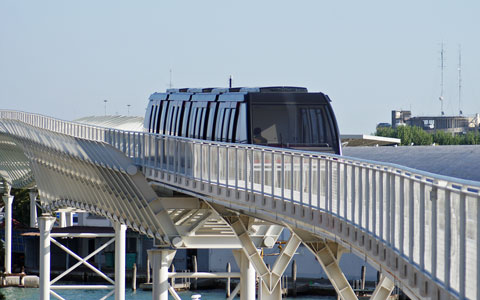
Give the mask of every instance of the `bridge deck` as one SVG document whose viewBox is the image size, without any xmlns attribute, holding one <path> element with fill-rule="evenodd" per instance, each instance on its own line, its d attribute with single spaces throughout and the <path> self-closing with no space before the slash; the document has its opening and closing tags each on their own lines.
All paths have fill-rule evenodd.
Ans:
<svg viewBox="0 0 480 300">
<path fill-rule="evenodd" d="M 369 258 L 376 267 L 385 271 L 412 297 L 417 299 L 450 297 L 477 299 L 480 282 L 480 226 L 478 208 L 480 197 L 480 183 L 428 173 L 397 165 L 318 153 L 242 145 L 210 142 L 90 126 L 22 112 L 0 111 L 0 152 L 2 159 L 2 177 L 14 185 L 23 186 L 34 177 L 46 207 L 61 201 L 66 205 L 91 205 L 96 212 L 124 222 L 131 227 L 169 243 L 168 237 L 177 234 L 161 216 L 168 213 L 144 187 L 146 181 L 140 178 L 138 170 L 150 181 L 202 198 L 208 202 L 289 228 L 300 235 L 306 233 L 336 241 L 358 254 Z M 60 173 L 68 177 L 83 178 L 86 188 L 94 182 L 98 185 L 89 192 L 68 190 L 72 187 L 57 187 L 42 176 L 43 172 Z M 7 145 L 9 141 L 24 154 L 15 158 Z M 74 162 L 74 169 L 70 169 L 69 164 L 54 161 L 63 159 Z M 25 161 L 32 164 L 30 175 L 25 174 Z M 70 199 L 76 192 L 85 194 L 83 199 Z M 104 190 L 100 196 L 92 194 L 95 190 Z M 119 197 L 108 199 L 112 193 Z M 89 195 L 94 201 L 86 202 Z"/>
</svg>

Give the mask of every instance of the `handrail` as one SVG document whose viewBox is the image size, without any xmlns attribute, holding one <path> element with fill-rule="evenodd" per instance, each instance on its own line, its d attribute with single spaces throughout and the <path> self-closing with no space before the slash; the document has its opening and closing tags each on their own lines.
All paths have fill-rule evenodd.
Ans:
<svg viewBox="0 0 480 300">
<path fill-rule="evenodd" d="M 329 154 L 287 149 L 282 149 L 253 145 L 223 143 L 154 134 L 146 132 L 127 131 L 65 121 L 30 113 L 0 110 L 0 119 L 19 121 L 32 126 L 83 139 L 106 143 L 123 152 L 144 170 L 153 169 L 193 179 L 210 184 L 260 194 L 266 197 L 273 197 L 284 202 L 293 202 L 304 207 L 321 210 L 352 224 L 383 242 L 453 294 L 461 297 L 475 298 L 480 280 L 480 210 L 480 182 L 466 180 L 429 173 L 398 165 Z"/>
</svg>

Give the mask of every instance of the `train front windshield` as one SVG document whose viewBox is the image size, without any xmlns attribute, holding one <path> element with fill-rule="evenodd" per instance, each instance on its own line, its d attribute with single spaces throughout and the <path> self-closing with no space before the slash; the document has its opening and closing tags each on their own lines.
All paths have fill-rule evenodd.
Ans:
<svg viewBox="0 0 480 300">
<path fill-rule="evenodd" d="M 319 150 L 329 150 L 334 152 L 337 147 L 335 139 L 335 131 L 331 116 L 328 112 L 328 107 L 322 104 L 318 105 L 306 104 L 278 104 L 272 105 L 254 104 L 251 109 L 252 131 L 252 142 L 256 144 L 280 147 Z"/>
</svg>

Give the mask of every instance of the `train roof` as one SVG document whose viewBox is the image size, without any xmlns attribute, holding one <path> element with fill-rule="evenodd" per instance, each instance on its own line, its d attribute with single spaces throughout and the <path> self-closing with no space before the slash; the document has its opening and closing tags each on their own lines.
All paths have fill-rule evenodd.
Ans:
<svg viewBox="0 0 480 300">
<path fill-rule="evenodd" d="M 244 101 L 248 94 L 257 95 L 261 96 L 262 100 L 267 101 L 274 100 L 278 100 L 278 98 L 271 98 L 283 94 L 287 97 L 287 95 L 296 94 L 305 94 L 301 97 L 305 100 L 311 99 L 316 94 L 321 94 L 325 100 L 325 101 L 330 102 L 328 96 L 321 93 L 308 93 L 308 89 L 304 87 L 284 86 L 272 86 L 268 87 L 245 87 L 223 88 L 217 88 L 213 87 L 209 88 L 190 88 L 168 89 L 163 93 L 155 93 L 150 96 L 151 101 L 165 100 L 174 101 L 203 101 L 207 102 L 214 101 Z"/>
<path fill-rule="evenodd" d="M 209 93 L 218 94 L 231 92 L 256 93 L 306 93 L 308 92 L 307 88 L 303 87 L 283 86 L 272 86 L 268 87 L 245 87 L 223 88 L 214 87 L 206 88 L 189 88 L 171 89 L 167 89 L 166 93 L 170 94 L 171 93 Z"/>
</svg>

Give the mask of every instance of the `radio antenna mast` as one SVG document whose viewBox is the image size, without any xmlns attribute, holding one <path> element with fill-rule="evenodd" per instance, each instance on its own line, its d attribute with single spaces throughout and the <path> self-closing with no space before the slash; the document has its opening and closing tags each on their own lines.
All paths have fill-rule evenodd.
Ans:
<svg viewBox="0 0 480 300">
<path fill-rule="evenodd" d="M 462 109 L 461 96 L 462 96 L 461 92 L 462 86 L 461 67 L 461 45 L 459 45 L 459 55 L 458 72 L 458 90 L 459 108 L 459 114 L 461 115 L 463 114 Z"/>
<path fill-rule="evenodd" d="M 169 79 L 170 77 L 169 84 L 169 88 L 171 89 L 173 85 L 172 82 L 172 69 L 170 69 L 169 72 Z"/>
<path fill-rule="evenodd" d="M 441 46 L 441 50 L 440 54 L 441 58 L 441 91 L 439 99 L 441 103 L 441 113 L 442 117 L 444 115 L 444 111 L 443 107 L 444 103 L 444 67 L 445 69 L 444 60 L 444 45 L 442 42 Z"/>
</svg>

